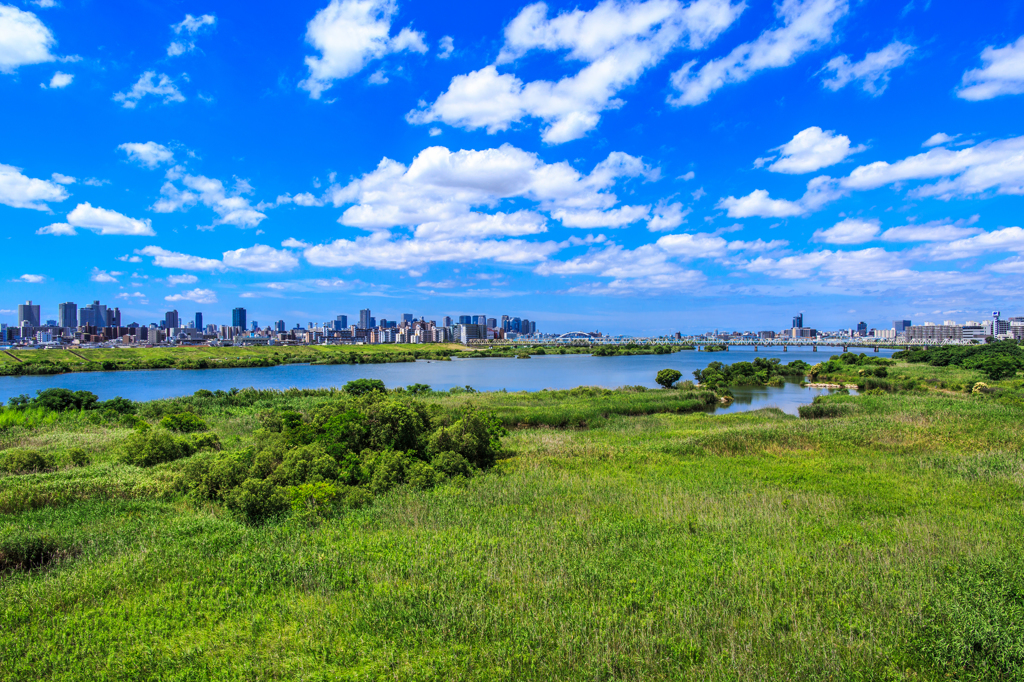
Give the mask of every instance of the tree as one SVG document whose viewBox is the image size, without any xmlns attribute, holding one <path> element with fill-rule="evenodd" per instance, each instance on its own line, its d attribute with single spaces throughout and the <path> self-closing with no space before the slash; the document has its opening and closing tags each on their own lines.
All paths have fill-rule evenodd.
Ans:
<svg viewBox="0 0 1024 682">
<path fill-rule="evenodd" d="M 1015 358 L 1004 356 L 991 356 L 974 363 L 974 368 L 984 372 L 991 381 L 1015 377 L 1018 369 L 1018 363 Z"/>
<path fill-rule="evenodd" d="M 386 391 L 385 385 L 383 381 L 376 379 L 369 379 L 361 378 L 347 383 L 343 388 L 344 392 L 357 396 L 376 391 L 382 392 Z"/>
<path fill-rule="evenodd" d="M 656 382 L 663 387 L 667 389 L 672 387 L 682 376 L 681 372 L 673 369 L 663 369 L 656 374 Z"/>
</svg>

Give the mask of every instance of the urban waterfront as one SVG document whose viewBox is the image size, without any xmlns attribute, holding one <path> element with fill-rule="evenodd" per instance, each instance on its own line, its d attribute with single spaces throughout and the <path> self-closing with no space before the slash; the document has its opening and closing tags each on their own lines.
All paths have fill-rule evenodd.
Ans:
<svg viewBox="0 0 1024 682">
<path fill-rule="evenodd" d="M 217 390 L 252 387 L 270 389 L 341 387 L 350 380 L 361 378 L 381 379 L 388 388 L 426 383 L 436 390 L 468 386 L 480 391 L 533 391 L 591 386 L 610 388 L 633 385 L 656 388 L 655 375 L 661 369 L 677 369 L 687 379 L 713 361 L 728 363 L 751 360 L 756 357 L 778 358 L 784 363 L 800 360 L 813 364 L 826 360 L 833 354 L 827 350 L 763 348 L 744 347 L 716 353 L 685 351 L 667 355 L 646 355 L 603 357 L 584 355 L 554 355 L 534 356 L 527 360 L 508 358 L 481 358 L 366 365 L 287 365 L 263 368 L 202 370 L 156 370 L 117 372 L 86 372 L 46 376 L 0 377 L 0 397 L 4 402 L 23 393 L 33 397 L 37 391 L 55 387 L 92 391 L 103 401 L 118 396 L 138 401 L 145 401 L 191 394 L 200 389 Z M 820 389 L 806 389 L 788 383 L 784 389 L 734 387 L 735 402 L 723 411 L 739 411 L 776 405 L 793 415 L 799 405 L 811 402 L 814 396 L 827 391 Z M 888 358 L 894 351 L 882 348 L 877 354 Z"/>
</svg>

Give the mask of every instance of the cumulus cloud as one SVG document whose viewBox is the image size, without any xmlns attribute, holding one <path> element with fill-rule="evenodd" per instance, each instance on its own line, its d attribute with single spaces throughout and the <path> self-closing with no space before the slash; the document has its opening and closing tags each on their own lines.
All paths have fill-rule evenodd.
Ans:
<svg viewBox="0 0 1024 682">
<path fill-rule="evenodd" d="M 727 210 L 729 217 L 738 218 L 760 217 L 769 218 L 785 218 L 805 215 L 820 209 L 826 204 L 844 195 L 844 191 L 838 188 L 835 180 L 827 176 L 819 176 L 810 181 L 803 197 L 796 201 L 781 199 L 772 199 L 767 190 L 755 190 L 748 195 L 738 198 L 730 196 L 722 199 L 717 203 L 716 208 Z"/>
<path fill-rule="evenodd" d="M 0 164 L 0 203 L 15 208 L 26 208 L 43 211 L 49 211 L 48 202 L 62 202 L 70 196 L 64 187 L 59 183 L 41 179 L 31 178 L 22 174 L 21 169 L 10 165 Z"/>
<path fill-rule="evenodd" d="M 194 271 L 217 271 L 225 269 L 225 265 L 219 260 L 199 257 L 171 251 L 155 246 L 149 246 L 134 251 L 138 255 L 152 257 L 154 265 L 171 269 Z"/>
<path fill-rule="evenodd" d="M 652 232 L 668 231 L 676 228 L 686 222 L 685 218 L 693 210 L 688 208 L 684 208 L 680 202 L 669 204 L 659 204 L 654 211 L 654 215 L 647 224 L 647 229 Z"/>
<path fill-rule="evenodd" d="M 95 267 L 94 267 L 90 275 L 90 281 L 101 283 L 117 283 L 118 281 L 115 276 L 124 273 L 108 272 Z"/>
<path fill-rule="evenodd" d="M 175 286 L 183 284 L 195 284 L 198 280 L 197 276 L 189 274 L 183 275 L 171 275 L 166 278 L 166 281 L 169 286 Z"/>
<path fill-rule="evenodd" d="M 957 92 L 958 97 L 971 101 L 987 100 L 1002 95 L 1024 93 L 1024 36 L 1020 36 L 1017 41 L 1001 48 L 987 47 L 981 52 L 982 68 L 969 70 L 964 73 L 961 86 Z"/>
<path fill-rule="evenodd" d="M 35 284 L 44 282 L 47 278 L 43 275 L 31 274 L 24 274 L 19 277 L 10 281 L 16 282 L 27 283 L 31 283 Z"/>
<path fill-rule="evenodd" d="M 306 248 L 310 245 L 308 243 L 298 240 L 294 238 L 288 238 L 282 242 L 281 246 L 288 248 Z"/>
<path fill-rule="evenodd" d="M 51 174 L 51 178 L 56 182 L 60 184 L 65 185 L 73 184 L 77 182 L 76 178 L 72 176 L 65 175 L 60 173 L 55 172 Z"/>
<path fill-rule="evenodd" d="M 712 60 L 694 72 L 698 60 L 692 60 L 671 75 L 671 85 L 680 93 L 667 99 L 673 106 L 693 106 L 707 101 L 713 93 L 726 85 L 744 82 L 760 71 L 788 66 L 805 53 L 818 49 L 831 41 L 836 24 L 848 11 L 847 0 L 784 0 L 776 6 L 776 12 L 782 26 L 764 32 L 754 41 L 737 46 L 725 57 Z"/>
<path fill-rule="evenodd" d="M 967 238 L 983 232 L 981 228 L 966 226 L 976 222 L 979 216 L 974 216 L 970 219 L 955 221 L 946 220 L 942 221 L 932 221 L 920 224 L 912 224 L 890 228 L 883 232 L 880 237 L 882 241 L 902 243 L 910 242 L 952 241 Z"/>
<path fill-rule="evenodd" d="M 121 103 L 124 108 L 134 109 L 143 98 L 148 95 L 154 95 L 163 98 L 163 103 L 167 104 L 173 102 L 184 102 L 185 98 L 178 89 L 173 80 L 165 74 L 157 75 L 155 71 L 145 71 L 139 79 L 128 92 L 117 92 L 112 99 Z"/>
<path fill-rule="evenodd" d="M 299 260 L 292 252 L 285 250 L 279 250 L 265 245 L 257 244 L 252 247 L 223 252 L 223 261 L 226 266 L 253 272 L 265 272 L 272 273 L 289 271 L 298 266 Z"/>
<path fill-rule="evenodd" d="M 862 61 L 854 63 L 845 55 L 841 55 L 829 61 L 822 71 L 832 71 L 832 77 L 823 79 L 823 86 L 835 92 L 853 82 L 859 82 L 862 90 L 874 96 L 881 95 L 888 86 L 891 70 L 903 65 L 916 49 L 912 46 L 898 41 L 894 41 L 879 51 L 866 54 Z"/>
<path fill-rule="evenodd" d="M 945 145 L 955 140 L 960 135 L 951 136 L 945 133 L 940 132 L 933 135 L 926 140 L 922 145 L 922 147 L 928 148 L 941 145 Z"/>
<path fill-rule="evenodd" d="M 210 208 L 218 215 L 218 219 L 214 221 L 213 225 L 231 225 L 242 228 L 256 228 L 267 216 L 252 206 L 249 200 L 242 195 L 252 190 L 248 182 L 237 180 L 231 192 L 225 188 L 222 181 L 203 176 L 181 175 L 172 168 L 168 173 L 168 177 L 181 180 L 186 189 L 182 190 L 170 181 L 164 183 L 161 189 L 162 197 L 151 208 L 158 213 L 168 213 L 187 210 L 199 202 Z"/>
<path fill-rule="evenodd" d="M 440 59 L 448 59 L 454 51 L 454 39 L 450 36 L 443 36 L 439 41 L 439 50 L 437 56 Z"/>
<path fill-rule="evenodd" d="M 984 232 L 978 235 L 945 243 L 937 243 L 922 247 L 918 254 L 921 257 L 936 260 L 950 260 L 974 257 L 993 252 L 1009 252 L 1024 253 L 1024 229 L 1017 227 L 1009 227 L 988 232 Z"/>
<path fill-rule="evenodd" d="M 548 19 L 548 8 L 543 2 L 526 6 L 505 28 L 505 42 L 495 64 L 453 78 L 448 89 L 429 105 L 424 103 L 406 116 L 412 124 L 443 123 L 472 130 L 482 128 L 493 134 L 529 117 L 540 118 L 546 125 L 541 136 L 548 144 L 559 144 L 582 137 L 598 125 L 602 111 L 622 107 L 624 103 L 616 94 L 637 81 L 645 71 L 661 62 L 671 50 L 683 46 L 701 50 L 734 22 L 746 6 L 741 2 L 733 5 L 729 0 L 697 0 L 685 6 L 676 0 L 652 0 L 630 3 L 605 0 L 589 11 L 575 9 Z M 586 64 L 579 72 L 558 81 L 537 80 L 525 83 L 512 73 L 499 73 L 497 66 L 512 62 L 533 50 L 566 51 L 569 60 Z"/>
<path fill-rule="evenodd" d="M 36 232 L 36 234 L 44 235 L 65 236 L 72 236 L 77 234 L 77 233 L 74 227 L 66 223 L 55 223 L 50 225 L 39 228 Z"/>
<path fill-rule="evenodd" d="M 327 7 L 319 11 L 307 25 L 306 41 L 321 53 L 321 57 L 307 56 L 304 61 L 309 69 L 309 77 L 300 83 L 300 87 L 308 91 L 312 99 L 317 99 L 339 79 L 347 78 L 362 70 L 369 61 L 383 58 L 387 54 L 408 51 L 423 53 L 428 52 L 421 33 L 404 27 L 396 36 L 391 36 L 391 23 L 398 6 L 391 0 L 331 0 Z"/>
<path fill-rule="evenodd" d="M 52 77 L 48 86 L 45 83 L 40 85 L 45 89 L 47 88 L 52 89 L 61 89 L 71 84 L 75 75 L 57 71 Z"/>
<path fill-rule="evenodd" d="M 213 27 L 216 22 L 216 16 L 207 14 L 196 17 L 190 14 L 186 14 L 185 19 L 177 24 L 173 24 L 171 27 L 175 34 L 179 36 L 185 35 L 186 39 L 172 41 L 167 49 L 167 56 L 172 57 L 182 55 L 195 49 L 195 42 L 186 38 L 196 35 L 208 27 Z"/>
<path fill-rule="evenodd" d="M 841 245 L 860 244 L 876 239 L 880 231 L 880 223 L 876 220 L 867 220 L 850 218 L 842 221 L 830 228 L 823 230 L 817 230 L 812 237 L 813 241 Z"/>
<path fill-rule="evenodd" d="M 13 73 L 21 66 L 49 62 L 57 59 L 50 51 L 57 44 L 52 32 L 31 12 L 21 10 L 11 5 L 0 5 L 0 73 Z"/>
<path fill-rule="evenodd" d="M 177 294 L 165 296 L 165 301 L 172 302 L 189 301 L 201 304 L 211 304 L 217 302 L 216 294 L 213 290 L 207 289 L 198 288 Z"/>
<path fill-rule="evenodd" d="M 166 147 L 153 141 L 144 143 L 124 143 L 119 145 L 118 149 L 124 151 L 130 160 L 137 162 L 148 168 L 153 169 L 162 163 L 173 163 L 173 152 Z"/>
<path fill-rule="evenodd" d="M 857 153 L 867 148 L 863 144 L 852 148 L 850 139 L 844 135 L 836 135 L 834 131 L 824 131 L 816 125 L 798 133 L 787 143 L 773 150 L 782 152 L 777 159 L 768 167 L 768 171 L 790 174 L 801 174 L 815 171 L 840 162 L 852 154 Z M 763 165 L 772 159 L 757 159 Z M 755 166 L 760 167 L 756 162 Z"/>
<path fill-rule="evenodd" d="M 82 228 L 94 231 L 102 235 L 152 236 L 156 234 L 149 219 L 140 220 L 131 218 L 115 211 L 93 206 L 87 202 L 80 204 L 67 215 L 67 225 L 58 224 L 49 226 L 42 234 L 74 234 L 74 228 Z"/>
<path fill-rule="evenodd" d="M 589 210 L 571 210 L 559 209 L 552 212 L 552 218 L 558 220 L 566 227 L 591 229 L 596 228 L 622 228 L 639 221 L 648 219 L 650 215 L 650 206 L 642 205 L 640 206 L 624 206 L 616 209 L 604 210 L 593 209 Z"/>
</svg>

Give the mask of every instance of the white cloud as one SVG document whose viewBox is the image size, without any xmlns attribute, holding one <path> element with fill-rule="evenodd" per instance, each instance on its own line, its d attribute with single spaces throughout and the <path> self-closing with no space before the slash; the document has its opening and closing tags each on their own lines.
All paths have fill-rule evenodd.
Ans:
<svg viewBox="0 0 1024 682">
<path fill-rule="evenodd" d="M 813 241 L 841 245 L 860 244 L 877 239 L 880 231 L 880 223 L 876 220 L 865 220 L 853 218 L 848 218 L 825 230 L 817 230 L 812 237 Z"/>
<path fill-rule="evenodd" d="M 66 223 L 57 223 L 39 228 L 36 232 L 36 234 L 45 235 L 47 234 L 57 236 L 72 236 L 78 234 L 73 226 Z"/>
<path fill-rule="evenodd" d="M 987 47 L 981 53 L 983 68 L 969 70 L 963 75 L 961 88 L 957 92 L 958 97 L 971 101 L 987 100 L 1002 95 L 1024 93 L 1024 35 L 1015 42 L 1001 48 Z"/>
<path fill-rule="evenodd" d="M 431 137 L 435 137 L 441 135 L 443 131 L 442 130 L 441 128 L 437 127 L 433 127 L 429 129 L 429 134 Z"/>
<path fill-rule="evenodd" d="M 697 234 L 684 233 L 663 236 L 657 240 L 657 245 L 666 252 L 674 256 L 689 259 L 721 257 L 726 255 L 728 243 L 721 237 L 708 234 Z"/>
<path fill-rule="evenodd" d="M 47 202 L 62 202 L 70 196 L 64 187 L 60 184 L 46 180 L 31 178 L 23 175 L 20 168 L 0 163 L 0 203 L 16 208 L 26 208 L 43 211 L 48 211 Z"/>
<path fill-rule="evenodd" d="M 56 41 L 51 31 L 33 13 L 24 11 L 10 5 L 0 5 L 0 73 L 14 73 L 19 66 L 55 61 L 56 57 L 49 51 L 55 46 Z"/>
<path fill-rule="evenodd" d="M 127 254 L 122 256 L 117 257 L 117 260 L 124 262 L 137 263 L 143 262 L 139 256 Z"/>
<path fill-rule="evenodd" d="M 35 284 L 44 282 L 46 279 L 46 277 L 42 275 L 30 274 L 24 274 L 19 277 L 10 281 L 26 283 L 31 283 Z"/>
<path fill-rule="evenodd" d="M 406 116 L 412 124 L 439 122 L 469 129 L 486 128 L 489 133 L 501 131 L 529 116 L 539 118 L 547 125 L 542 134 L 543 141 L 556 145 L 582 137 L 599 124 L 601 112 L 624 105 L 617 93 L 636 82 L 645 71 L 661 62 L 672 49 L 685 45 L 692 49 L 702 49 L 736 20 L 746 4 L 730 4 L 730 0 L 697 0 L 686 6 L 675 0 L 652 0 L 630 3 L 605 0 L 589 11 L 573 10 L 549 19 L 547 6 L 541 2 L 525 7 L 505 28 L 505 43 L 495 64 L 453 78 L 448 89 L 430 105 L 424 103 Z M 586 64 L 579 72 L 555 82 L 540 80 L 525 83 L 513 74 L 499 74 L 497 65 L 511 62 L 533 50 L 568 51 L 568 59 Z"/>
<path fill-rule="evenodd" d="M 682 180 L 687 181 L 694 179 L 695 175 L 695 171 L 690 171 L 678 177 L 678 179 Z"/>
<path fill-rule="evenodd" d="M 140 100 L 147 95 L 154 95 L 162 97 L 165 104 L 173 102 L 184 102 L 185 98 L 178 89 L 171 78 L 164 74 L 160 74 L 158 79 L 155 71 L 145 71 L 139 79 L 127 93 L 119 92 L 114 95 L 113 99 L 122 103 L 123 108 L 135 108 Z"/>
<path fill-rule="evenodd" d="M 960 135 L 951 136 L 941 132 L 933 135 L 926 140 L 921 146 L 927 148 L 947 144 L 955 140 Z"/>
<path fill-rule="evenodd" d="M 61 89 L 69 85 L 73 81 L 74 75 L 57 71 L 52 77 L 48 86 L 41 84 L 44 88 L 55 89 Z"/>
<path fill-rule="evenodd" d="M 64 185 L 73 184 L 77 181 L 74 177 L 55 172 L 51 174 L 52 180 L 60 184 Z"/>
<path fill-rule="evenodd" d="M 207 14 L 196 17 L 190 14 L 186 14 L 185 19 L 177 24 L 170 26 L 176 35 L 194 36 L 202 31 L 207 27 L 211 27 L 215 25 L 216 21 L 216 16 Z M 167 49 L 167 57 L 179 56 L 195 49 L 195 43 L 191 40 L 172 40 Z"/>
<path fill-rule="evenodd" d="M 932 221 L 920 224 L 912 224 L 890 228 L 881 234 L 880 239 L 883 241 L 900 243 L 911 242 L 944 241 L 952 241 L 967 238 L 983 232 L 982 228 L 966 227 L 979 217 L 975 216 L 970 220 L 953 222 L 948 220 L 942 221 Z"/>
<path fill-rule="evenodd" d="M 213 290 L 207 289 L 198 288 L 173 295 L 165 296 L 166 301 L 171 302 L 190 301 L 201 304 L 211 304 L 217 302 L 216 294 Z"/>
<path fill-rule="evenodd" d="M 203 176 L 185 175 L 179 178 L 179 173 L 168 171 L 168 177 L 181 180 L 187 189 L 181 190 L 170 181 L 165 183 L 161 189 L 162 198 L 155 203 L 152 208 L 155 212 L 164 213 L 187 210 L 192 206 L 199 202 L 212 209 L 219 217 L 213 225 L 232 225 L 242 228 L 255 228 L 266 218 L 265 214 L 252 207 L 249 200 L 240 195 L 252 191 L 251 185 L 244 181 L 237 181 L 233 190 L 228 192 L 221 181 Z"/>
<path fill-rule="evenodd" d="M 500 212 L 494 214 L 472 213 L 446 220 L 421 223 L 415 229 L 414 234 L 416 238 L 429 240 L 464 239 L 480 239 L 485 237 L 522 236 L 547 232 L 545 216 L 529 211 L 519 211 L 511 214 Z"/>
<path fill-rule="evenodd" d="M 1014 274 L 1018 275 L 1024 272 L 1024 257 L 1013 257 L 992 265 L 988 267 L 988 270 L 1001 273 Z"/>
<path fill-rule="evenodd" d="M 439 41 L 439 50 L 437 55 L 439 59 L 448 59 L 454 51 L 454 39 L 450 36 L 443 36 Z"/>
<path fill-rule="evenodd" d="M 974 257 L 993 252 L 1009 252 L 1024 253 L 1024 229 L 1017 227 L 1009 227 L 987 232 L 963 239 L 959 239 L 946 243 L 939 243 L 922 247 L 918 255 L 935 260 L 950 260 Z"/>
<path fill-rule="evenodd" d="M 166 281 L 169 286 L 175 286 L 183 284 L 195 284 L 198 280 L 197 276 L 189 274 L 183 275 L 171 275 L 166 278 Z"/>
<path fill-rule="evenodd" d="M 167 147 L 152 141 L 144 143 L 124 143 L 119 145 L 117 149 L 125 151 L 129 159 L 137 162 L 151 169 L 155 168 L 162 163 L 173 163 L 173 154 Z"/>
<path fill-rule="evenodd" d="M 768 167 L 768 171 L 790 174 L 800 174 L 812 172 L 840 162 L 852 154 L 862 151 L 867 148 L 862 145 L 851 148 L 850 139 L 844 135 L 836 135 L 834 131 L 825 131 L 814 125 L 798 133 L 788 142 L 775 149 L 781 151 L 780 157 Z M 759 167 L 755 161 L 755 167 Z"/>
<path fill-rule="evenodd" d="M 999 194 L 1024 195 L 1024 136 L 1002 140 L 988 141 L 956 151 L 941 147 L 892 163 L 881 161 L 858 167 L 848 177 L 841 180 L 840 184 L 844 189 L 865 190 L 913 180 L 943 178 L 938 182 L 918 188 L 912 192 L 912 196 L 945 198 L 974 195 L 994 188 Z"/>
<path fill-rule="evenodd" d="M 172 269 L 195 271 L 218 271 L 226 268 L 220 260 L 205 258 L 174 252 L 155 246 L 149 246 L 135 251 L 137 255 L 149 256 L 154 259 L 153 264 L 157 266 Z"/>
<path fill-rule="evenodd" d="M 836 181 L 828 176 L 820 176 L 809 181 L 804 195 L 797 201 L 771 198 L 767 190 L 755 190 L 745 197 L 736 198 L 731 196 L 721 199 L 715 206 L 720 209 L 727 209 L 729 217 L 738 218 L 758 217 L 773 218 L 784 218 L 804 215 L 820 209 L 826 204 L 842 196 L 844 192 L 836 187 Z"/>
<path fill-rule="evenodd" d="M 332 86 L 334 80 L 346 78 L 362 70 L 369 61 L 382 58 L 388 54 L 409 50 L 424 54 L 427 50 L 422 34 L 404 27 L 397 36 L 390 36 L 392 18 L 398 8 L 392 0 L 331 0 L 328 6 L 317 13 L 307 26 L 306 41 L 321 53 L 321 57 L 307 56 L 305 60 L 310 76 L 300 83 L 300 87 L 308 91 L 312 99 L 319 99 L 324 91 Z"/>
<path fill-rule="evenodd" d="M 711 60 L 695 72 L 696 60 L 692 60 L 671 76 L 671 84 L 681 94 L 667 98 L 673 106 L 691 106 L 703 103 L 716 91 L 728 84 L 744 82 L 761 70 L 789 66 L 801 55 L 821 47 L 832 40 L 835 25 L 848 11 L 847 0 L 784 0 L 776 6 L 776 12 L 783 25 L 763 33 L 754 41 L 740 45 L 723 58 Z"/>
<path fill-rule="evenodd" d="M 92 230 L 101 235 L 153 236 L 157 233 L 153 231 L 150 219 L 140 220 L 131 218 L 115 211 L 93 206 L 87 202 L 80 204 L 67 215 L 67 223 L 74 228 L 83 228 Z M 69 234 L 67 231 L 60 234 Z"/>
<path fill-rule="evenodd" d="M 284 250 L 278 250 L 266 245 L 257 244 L 252 247 L 223 252 L 223 263 L 230 267 L 255 272 L 267 272 L 272 273 L 288 271 L 298 266 L 299 260 L 292 252 Z"/>
<path fill-rule="evenodd" d="M 368 83 L 373 84 L 380 85 L 385 84 L 389 82 L 389 78 L 385 75 L 383 69 L 377 69 L 368 79 Z"/>
<path fill-rule="evenodd" d="M 32 0 L 32 4 L 36 5 L 38 7 L 46 9 L 47 8 L 52 8 L 57 6 L 56 0 Z"/>
<path fill-rule="evenodd" d="M 833 71 L 833 77 L 822 80 L 825 88 L 836 91 L 855 81 L 859 81 L 862 89 L 871 95 L 878 96 L 884 92 L 889 82 L 889 72 L 904 64 L 915 50 L 914 46 L 895 41 L 878 51 L 866 54 L 862 61 L 854 63 L 845 55 L 841 55 L 829 61 L 822 71 Z"/>
<path fill-rule="evenodd" d="M 624 206 L 616 209 L 604 210 L 593 209 L 587 210 L 571 210 L 559 209 L 552 212 L 552 218 L 560 221 L 565 227 L 590 229 L 603 227 L 612 228 L 622 228 L 639 221 L 649 219 L 651 206 L 645 205 L 639 206 Z"/>
<path fill-rule="evenodd" d="M 118 283 L 116 276 L 124 273 L 116 272 L 108 272 L 95 267 L 93 267 L 90 277 L 90 281 L 101 283 Z"/>
<path fill-rule="evenodd" d="M 288 248 L 306 248 L 310 246 L 308 243 L 298 240 L 294 238 L 289 238 L 282 242 L 281 246 Z"/>
<path fill-rule="evenodd" d="M 676 228 L 686 222 L 685 218 L 692 210 L 688 208 L 684 208 L 681 203 L 677 202 L 666 205 L 663 204 L 655 207 L 654 215 L 647 225 L 647 229 L 652 232 L 668 231 Z"/>
</svg>

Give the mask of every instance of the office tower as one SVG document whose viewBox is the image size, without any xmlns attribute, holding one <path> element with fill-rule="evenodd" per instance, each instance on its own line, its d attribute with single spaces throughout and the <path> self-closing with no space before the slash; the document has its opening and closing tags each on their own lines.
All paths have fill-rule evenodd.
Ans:
<svg viewBox="0 0 1024 682">
<path fill-rule="evenodd" d="M 857 333 L 862 336 L 866 336 L 868 329 L 867 324 L 862 321 L 857 324 Z"/>
<path fill-rule="evenodd" d="M 18 305 L 18 313 L 19 327 L 24 326 L 29 326 L 36 327 L 40 326 L 40 305 L 33 305 L 31 299 L 24 304 Z"/>
<path fill-rule="evenodd" d="M 904 333 L 907 331 L 912 324 L 911 320 L 895 320 L 893 323 L 893 327 L 897 334 Z"/>
<path fill-rule="evenodd" d="M 74 328 L 78 326 L 78 308 L 76 303 L 72 302 L 66 302 L 58 305 L 58 325 L 67 328 Z"/>
<path fill-rule="evenodd" d="M 371 316 L 369 319 L 368 327 L 367 328 L 371 329 L 376 328 L 377 324 L 376 323 L 376 318 Z"/>
<path fill-rule="evenodd" d="M 232 310 L 232 327 L 237 327 L 244 331 L 247 326 L 247 312 L 245 308 L 239 307 Z"/>
<path fill-rule="evenodd" d="M 804 314 L 800 313 L 793 317 L 793 321 L 792 326 L 794 328 L 803 328 L 803 315 Z"/>
<path fill-rule="evenodd" d="M 459 318 L 459 324 L 472 324 L 472 320 L 471 316 L 465 315 L 460 315 Z"/>
<path fill-rule="evenodd" d="M 371 313 L 370 309 L 361 309 L 359 312 L 359 316 L 358 329 L 370 329 L 370 319 Z"/>
<path fill-rule="evenodd" d="M 536 321 L 531 321 L 530 334 L 536 334 L 537 329 L 536 326 Z"/>
<path fill-rule="evenodd" d="M 256 332 L 254 331 L 258 331 L 259 328 L 258 321 L 254 320 L 252 323 L 251 327 L 251 331 Z"/>
<path fill-rule="evenodd" d="M 336 322 L 341 324 L 336 324 L 336 329 L 346 329 L 348 326 L 348 319 L 347 315 L 338 315 L 336 318 Z"/>
<path fill-rule="evenodd" d="M 411 325 L 413 323 L 414 319 L 414 318 L 413 314 L 406 313 L 402 315 L 402 321 L 407 323 Z"/>
<path fill-rule="evenodd" d="M 479 325 L 486 325 L 487 320 L 485 315 L 475 315 L 472 323 Z"/>
<path fill-rule="evenodd" d="M 530 322 L 527 318 L 523 318 L 519 324 L 519 329 L 520 333 L 526 335 L 530 334 Z"/>
<path fill-rule="evenodd" d="M 204 328 L 203 321 L 203 313 L 198 311 L 195 315 L 195 328 L 202 330 Z"/>
<path fill-rule="evenodd" d="M 283 320 L 279 320 L 276 327 L 278 333 L 285 333 L 286 331 L 286 325 L 284 321 Z M 341 317 L 345 317 L 343 316 L 338 316 Z"/>
<path fill-rule="evenodd" d="M 108 326 L 118 328 L 121 326 L 121 313 L 119 308 L 116 307 L 112 309 L 108 309 Z"/>
<path fill-rule="evenodd" d="M 452 325 L 452 318 L 449 316 L 445 316 L 443 319 L 443 326 L 446 327 L 451 327 Z"/>
<path fill-rule="evenodd" d="M 510 326 L 509 331 L 517 332 L 517 333 L 521 331 L 521 321 L 519 317 L 515 317 L 510 320 Z"/>
<path fill-rule="evenodd" d="M 487 318 L 487 322 L 486 323 L 488 328 L 497 328 L 497 319 L 495 318 Z"/>
<path fill-rule="evenodd" d="M 164 322 L 167 329 L 179 328 L 179 316 L 177 310 L 173 310 L 165 313 L 165 317 Z"/>
</svg>

